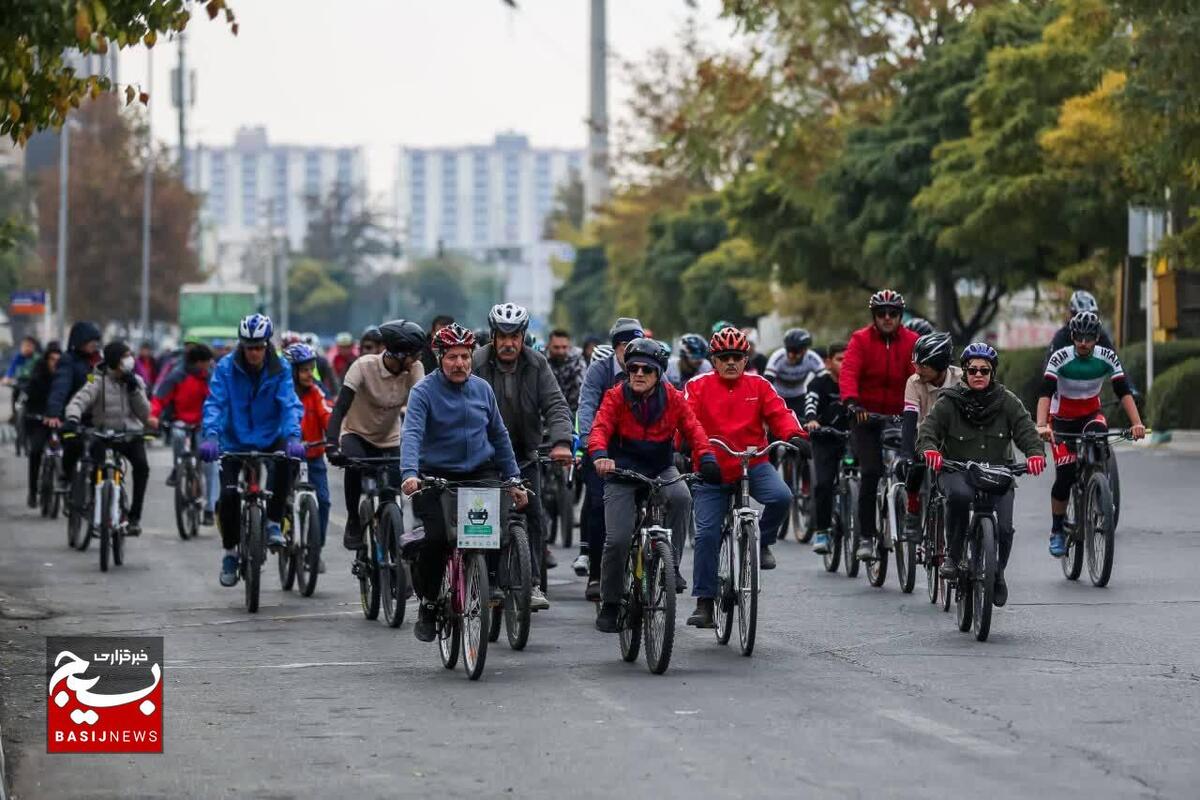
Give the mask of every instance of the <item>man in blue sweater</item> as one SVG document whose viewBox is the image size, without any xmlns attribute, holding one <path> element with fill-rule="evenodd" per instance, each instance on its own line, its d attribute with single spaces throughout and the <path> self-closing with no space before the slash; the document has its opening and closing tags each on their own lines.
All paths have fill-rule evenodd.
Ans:
<svg viewBox="0 0 1200 800">
<path fill-rule="evenodd" d="M 432 641 L 435 636 L 435 604 L 451 548 L 444 515 L 441 492 L 422 491 L 419 475 L 438 477 L 453 481 L 491 481 L 520 478 L 520 471 L 492 389 L 487 382 L 471 374 L 475 336 L 471 331 L 453 323 L 437 331 L 432 340 L 437 368 L 410 391 L 401 445 L 402 492 L 413 499 L 413 511 L 423 524 L 424 536 L 412 570 L 414 588 L 421 601 L 414 633 L 420 641 Z M 515 510 L 521 511 L 529 500 L 523 489 L 510 490 Z M 497 583 L 492 581 L 492 600 L 503 599 Z M 489 568 L 495 570 L 494 558 L 489 560 Z"/>
</svg>

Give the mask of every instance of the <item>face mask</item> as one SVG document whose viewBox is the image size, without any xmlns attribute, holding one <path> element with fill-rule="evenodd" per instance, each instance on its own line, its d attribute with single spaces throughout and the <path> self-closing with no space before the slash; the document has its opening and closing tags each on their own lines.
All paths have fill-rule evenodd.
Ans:
<svg viewBox="0 0 1200 800">
<path fill-rule="evenodd" d="M 132 373 L 135 366 L 135 358 L 131 355 L 125 355 L 120 362 L 120 367 L 124 373 Z"/>
</svg>

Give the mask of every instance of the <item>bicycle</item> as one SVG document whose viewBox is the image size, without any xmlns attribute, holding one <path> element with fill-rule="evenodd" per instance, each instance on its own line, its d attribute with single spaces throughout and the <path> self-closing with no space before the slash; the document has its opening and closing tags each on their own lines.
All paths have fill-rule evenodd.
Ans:
<svg viewBox="0 0 1200 800">
<path fill-rule="evenodd" d="M 1068 551 L 1060 560 L 1064 576 L 1069 580 L 1077 580 L 1081 573 L 1085 552 L 1091 583 L 1098 587 L 1105 587 L 1111 578 L 1115 547 L 1115 531 L 1117 523 L 1117 497 L 1110 479 L 1116 474 L 1112 452 L 1109 445 L 1111 441 L 1132 439 L 1132 429 L 1110 431 L 1102 421 L 1096 420 L 1103 429 L 1088 430 L 1089 423 L 1081 434 L 1053 433 L 1055 440 L 1072 440 L 1077 442 L 1073 456 L 1078 464 L 1076 479 L 1072 486 L 1064 528 L 1067 538 Z"/>
<path fill-rule="evenodd" d="M 64 484 L 63 452 L 61 439 L 58 430 L 51 429 L 44 447 L 37 477 L 37 493 L 40 513 L 43 518 L 54 519 L 58 517 L 61 508 L 65 502 L 66 489 Z M 26 419 L 27 423 L 41 422 L 46 418 L 42 415 L 28 415 Z"/>
<path fill-rule="evenodd" d="M 881 424 L 882 473 L 876 492 L 875 513 L 876 529 L 874 558 L 866 561 L 867 577 L 871 586 L 879 588 L 885 584 L 888 567 L 889 551 L 904 549 L 895 546 L 899 538 L 897 534 L 902 524 L 906 498 L 904 485 L 897 477 L 895 467 L 901 445 L 901 433 L 897 426 L 902 419 L 897 416 L 869 413 L 867 422 Z M 909 571 L 907 562 L 913 560 L 911 550 L 905 550 L 903 556 L 897 551 L 898 571 L 903 573 L 901 577 L 902 587 Z M 861 520 L 856 520 L 858 529 L 854 538 L 858 540 L 861 527 Z M 914 576 L 909 579 L 907 591 L 911 591 Z M 855 562 L 859 560 L 854 553 Z"/>
<path fill-rule="evenodd" d="M 964 546 L 964 553 L 953 582 L 957 623 L 960 631 L 974 630 L 976 641 L 986 641 L 989 635 L 992 613 L 995 578 L 998 568 L 998 522 L 995 505 L 1013 486 L 1015 477 L 1025 474 L 1027 470 L 1025 465 L 1012 466 L 943 460 L 943 472 L 965 472 L 969 484 L 975 493 Z"/>
<path fill-rule="evenodd" d="M 717 643 L 724 645 L 731 639 L 735 609 L 741 654 L 751 656 L 755 644 L 760 586 L 760 542 L 759 519 L 761 512 L 751 506 L 749 467 L 751 461 L 761 455 L 768 455 L 781 447 L 787 454 L 798 450 L 785 441 L 776 441 L 763 448 L 750 447 L 742 451 L 735 451 L 719 438 L 710 438 L 709 442 L 741 462 L 742 473 L 737 494 L 729 508 L 722 527 L 718 561 L 718 597 L 714 611 Z"/>
<path fill-rule="evenodd" d="M 238 546 L 239 574 L 244 586 L 244 601 L 248 613 L 256 613 L 259 608 L 261 569 L 266 557 L 265 526 L 266 506 L 273 492 L 263 486 L 263 471 L 267 461 L 281 462 L 289 460 L 287 456 L 279 453 L 250 450 L 225 452 L 221 455 L 221 459 L 231 459 L 239 461 L 241 466 L 239 492 L 241 497 L 240 532 Z M 286 464 L 276 464 L 277 468 L 286 467 Z"/>
<path fill-rule="evenodd" d="M 79 437 L 81 451 L 68 487 L 64 510 L 66 515 L 68 544 L 70 548 L 82 551 L 87 550 L 94 533 L 92 523 L 94 494 L 93 490 L 94 464 L 91 454 L 91 434 L 87 428 L 77 432 L 63 432 L 63 440 Z"/>
<path fill-rule="evenodd" d="M 176 462 L 176 480 L 174 490 L 174 511 L 177 530 L 180 538 L 186 541 L 198 535 L 201 516 L 206 495 L 206 488 L 204 474 L 194 447 L 194 438 L 199 426 L 177 422 L 172 425 L 173 436 L 176 432 L 182 437 L 183 448 Z"/>
<path fill-rule="evenodd" d="M 111 557 L 112 565 L 121 566 L 124 562 L 124 542 L 128 519 L 128 496 L 125 490 L 125 477 L 128 471 L 125 466 L 125 459 L 114 450 L 114 445 L 144 438 L 144 433 L 104 430 L 90 430 L 87 438 L 103 444 L 103 454 L 96 464 L 93 485 L 92 517 L 90 530 L 97 530 L 99 542 L 99 563 L 101 572 L 108 572 Z"/>
<path fill-rule="evenodd" d="M 921 523 L 922 539 L 916 547 L 916 562 L 925 568 L 928 600 L 935 605 L 940 597 L 945 598 L 948 594 L 945 580 L 939 576 L 939 568 L 946 555 L 946 545 L 944 524 L 945 516 L 945 498 L 937 481 L 933 479 L 933 473 L 927 469 L 923 481 L 922 494 L 923 498 Z M 949 602 L 943 602 L 943 610 L 948 612 Z"/>
<path fill-rule="evenodd" d="M 361 470 L 362 496 L 359 502 L 358 518 L 362 534 L 362 543 L 356 551 L 351 570 L 359 582 L 361 608 L 367 621 L 377 619 L 382 608 L 386 626 L 396 628 L 402 624 L 412 586 L 401 554 L 404 525 L 396 488 L 390 484 L 401 461 L 398 456 L 350 457 L 342 455 L 341 464 Z"/>
<path fill-rule="evenodd" d="M 309 481 L 309 466 L 306 459 L 299 459 L 296 479 L 293 484 L 292 493 L 285 506 L 282 528 L 285 544 L 277 553 L 279 575 L 282 591 L 290 591 L 294 585 L 302 596 L 311 597 L 315 590 L 318 578 L 321 547 L 320 515 L 315 486 Z M 310 441 L 305 446 L 314 446 Z"/>
<path fill-rule="evenodd" d="M 569 464 L 561 465 L 544 457 L 541 461 L 542 479 L 542 496 L 543 506 L 548 521 L 547 532 L 547 544 L 556 542 L 561 537 L 561 547 L 570 549 L 574 541 L 575 519 L 575 471 L 578 463 L 574 460 Z"/>
<path fill-rule="evenodd" d="M 489 573 L 484 551 L 497 548 L 491 541 L 473 540 L 467 546 L 461 533 L 476 536 L 469 528 L 482 527 L 489 520 L 485 510 L 473 509 L 468 512 L 468 523 L 464 526 L 449 498 L 457 498 L 457 490 L 461 488 L 496 491 L 495 506 L 499 510 L 499 491 L 522 486 L 519 479 L 501 482 L 483 481 L 454 481 L 433 477 L 421 479 L 422 491 L 435 490 L 443 493 L 443 512 L 447 520 L 446 530 L 455 536 L 438 595 L 434 602 L 436 638 L 442 664 L 447 669 L 455 669 L 461 651 L 465 672 L 469 680 L 478 680 L 483 674 L 490 635 L 490 596 Z"/>
<path fill-rule="evenodd" d="M 614 468 L 608 475 L 608 479 L 640 484 L 646 491 L 638 493 L 634 532 L 623 572 L 622 593 L 618 615 L 620 649 L 623 660 L 632 663 L 637 657 L 644 637 L 646 665 L 653 674 L 663 674 L 668 668 L 672 651 L 675 628 L 675 557 L 672 547 L 672 531 L 662 525 L 664 514 L 663 489 L 681 481 L 694 481 L 697 477 L 695 473 L 685 473 L 669 479 L 649 478 L 633 471 Z"/>
<path fill-rule="evenodd" d="M 790 453 L 786 452 L 781 455 L 780 464 L 783 480 L 793 495 L 788 515 L 784 518 L 780 531 L 779 537 L 782 541 L 790 528 L 798 543 L 809 543 L 816 531 L 812 528 L 812 497 L 811 462 L 801 453 Z"/>
<path fill-rule="evenodd" d="M 504 595 L 502 606 L 492 608 L 488 641 L 493 642 L 498 640 L 502 621 L 510 649 L 521 650 L 527 645 L 531 626 L 531 598 L 533 585 L 532 572 L 532 559 L 525 516 L 510 509 L 508 521 L 502 530 L 496 580 Z M 505 497 L 501 502 L 509 502 Z"/>
</svg>

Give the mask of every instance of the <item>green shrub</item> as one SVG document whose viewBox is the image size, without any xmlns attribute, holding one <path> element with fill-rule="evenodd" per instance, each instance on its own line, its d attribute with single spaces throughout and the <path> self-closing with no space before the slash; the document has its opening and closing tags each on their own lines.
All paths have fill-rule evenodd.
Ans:
<svg viewBox="0 0 1200 800">
<path fill-rule="evenodd" d="M 1155 389 L 1160 378 L 1177 365 L 1196 358 L 1200 358 L 1200 340 L 1188 339 L 1155 344 L 1154 350 L 1155 376 Z M 1141 394 L 1139 407 L 1143 416 L 1146 416 L 1149 399 L 1146 397 L 1145 348 L 1143 341 L 1121 349 L 1120 354 L 1122 364 L 1137 391 Z M 1128 427 L 1129 421 L 1123 410 L 1118 406 L 1106 410 L 1106 414 L 1112 427 Z M 1107 384 L 1102 394 L 1102 401 L 1106 404 L 1115 400 L 1110 384 Z"/>
<path fill-rule="evenodd" d="M 1200 394 L 1200 356 L 1185 361 L 1174 366 L 1157 376 L 1149 396 L 1146 415 L 1149 425 L 1158 430 L 1181 429 L 1200 430 L 1200 405 L 1195 401 Z"/>
<path fill-rule="evenodd" d="M 1004 385 L 1021 399 L 1031 414 L 1036 412 L 1037 395 L 1042 381 L 1046 347 L 1003 350 L 1000 354 L 1000 362 L 998 372 L 998 378 Z"/>
</svg>

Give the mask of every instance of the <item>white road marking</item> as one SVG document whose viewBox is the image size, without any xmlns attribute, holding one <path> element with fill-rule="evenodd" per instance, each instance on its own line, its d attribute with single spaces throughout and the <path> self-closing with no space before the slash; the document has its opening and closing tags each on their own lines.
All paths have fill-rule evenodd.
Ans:
<svg viewBox="0 0 1200 800">
<path fill-rule="evenodd" d="M 952 726 L 900 709 L 885 709 L 878 712 L 883 717 L 917 732 L 937 738 L 983 756 L 1015 756 L 1016 751 L 971 735 Z"/>
<path fill-rule="evenodd" d="M 248 665 L 193 665 L 189 666 L 181 665 L 172 666 L 172 670 L 202 670 L 206 671 L 228 669 L 288 670 L 310 668 L 382 665 L 394 663 L 389 661 L 346 661 L 344 662 L 304 662 L 280 664 Z"/>
</svg>

